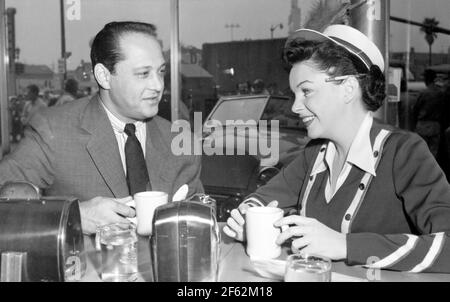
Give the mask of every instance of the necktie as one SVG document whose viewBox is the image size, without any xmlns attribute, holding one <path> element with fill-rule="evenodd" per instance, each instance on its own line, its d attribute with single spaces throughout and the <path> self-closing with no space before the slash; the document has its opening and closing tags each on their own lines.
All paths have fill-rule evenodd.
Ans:
<svg viewBox="0 0 450 302">
<path fill-rule="evenodd" d="M 126 124 L 124 131 L 128 136 L 127 140 L 125 144 L 125 153 L 127 172 L 127 182 L 131 196 L 138 192 L 146 191 L 147 190 L 151 190 L 151 188 L 147 188 L 147 184 L 149 184 L 149 177 L 144 156 L 142 148 L 140 143 L 135 135 L 135 131 L 136 129 L 134 124 Z"/>
</svg>

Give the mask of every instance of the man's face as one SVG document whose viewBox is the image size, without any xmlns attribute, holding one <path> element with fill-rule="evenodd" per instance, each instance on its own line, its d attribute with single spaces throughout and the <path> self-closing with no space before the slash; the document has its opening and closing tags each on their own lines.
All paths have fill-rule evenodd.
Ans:
<svg viewBox="0 0 450 302">
<path fill-rule="evenodd" d="M 109 95 L 111 102 L 110 109 L 126 122 L 146 119 L 155 116 L 158 111 L 158 104 L 161 99 L 164 88 L 164 76 L 166 67 L 159 42 L 153 37 L 148 35 L 137 33 L 130 33 L 120 37 L 120 49 L 124 59 L 118 62 L 115 67 L 115 72 L 111 74 Z"/>
</svg>

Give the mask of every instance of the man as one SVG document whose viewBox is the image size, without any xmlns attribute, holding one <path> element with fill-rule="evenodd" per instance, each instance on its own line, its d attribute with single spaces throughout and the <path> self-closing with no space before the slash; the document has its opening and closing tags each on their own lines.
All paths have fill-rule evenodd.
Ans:
<svg viewBox="0 0 450 302">
<path fill-rule="evenodd" d="M 24 125 L 28 124 L 33 115 L 39 110 L 40 110 L 47 107 L 47 105 L 43 99 L 39 96 L 39 87 L 36 85 L 32 84 L 27 87 L 26 101 L 23 108 L 22 115 L 22 124 Z"/>
<path fill-rule="evenodd" d="M 60 105 L 76 100 L 78 97 L 78 82 L 74 79 L 68 79 L 65 85 L 64 92 L 58 99 L 55 105 Z"/>
<path fill-rule="evenodd" d="M 426 70 L 424 74 L 424 81 L 427 87 L 427 89 L 420 94 L 413 108 L 413 116 L 415 120 L 415 132 L 421 136 L 426 142 L 432 154 L 436 157 L 437 155 L 440 142 L 441 130 L 441 117 L 444 106 L 445 96 L 442 90 L 435 84 L 437 74 L 432 70 Z"/>
<path fill-rule="evenodd" d="M 171 150 L 172 133 L 170 131 L 170 123 L 156 116 L 164 87 L 165 64 L 160 44 L 157 39 L 154 26 L 146 23 L 128 22 L 114 22 L 106 25 L 97 35 L 92 43 L 91 58 L 95 77 L 99 87 L 99 93 L 90 99 L 86 98 L 60 106 L 52 107 L 32 119 L 25 137 L 15 151 L 0 162 L 0 183 L 10 180 L 27 180 L 42 188 L 46 195 L 57 196 L 65 195 L 75 196 L 79 199 L 83 231 L 89 234 L 94 233 L 97 226 L 117 222 L 128 222 L 127 217 L 134 217 L 135 211 L 125 204 L 131 200 L 133 182 L 129 178 L 140 168 L 148 168 L 145 176 L 148 180 L 144 189 L 168 192 L 170 201 L 175 192 L 184 184 L 188 184 L 189 188 L 188 196 L 203 190 L 199 177 L 200 173 L 200 157 L 192 156 L 174 156 Z M 134 140 L 145 157 L 145 164 L 127 171 L 135 162 L 130 161 L 126 150 L 128 142 Z M 135 134 L 124 131 L 131 123 L 136 129 Z"/>
</svg>

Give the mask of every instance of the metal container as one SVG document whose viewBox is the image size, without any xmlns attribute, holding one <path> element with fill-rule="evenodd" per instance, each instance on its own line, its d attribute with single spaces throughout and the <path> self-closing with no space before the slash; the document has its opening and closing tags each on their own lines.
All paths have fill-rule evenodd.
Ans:
<svg viewBox="0 0 450 302">
<path fill-rule="evenodd" d="M 16 253 L 22 255 L 20 264 L 13 267 L 21 267 L 22 273 L 10 272 L 10 274 L 21 275 L 21 281 L 75 281 L 80 280 L 86 270 L 86 260 L 84 252 L 84 245 L 79 206 L 77 199 L 50 198 L 28 199 L 7 198 L 3 196 L 0 200 L 0 254 L 7 264 L 10 255 Z M 1 271 L 5 274 L 9 271 L 5 268 Z M 9 276 L 3 276 L 3 280 L 7 280 Z"/>
<path fill-rule="evenodd" d="M 150 240 L 153 272 L 154 281 L 159 282 L 180 282 L 217 281 L 219 268 L 219 255 L 220 233 L 216 218 L 215 202 L 207 197 L 196 201 L 191 200 L 171 203 L 158 207 L 155 212 L 153 224 L 153 233 Z"/>
</svg>

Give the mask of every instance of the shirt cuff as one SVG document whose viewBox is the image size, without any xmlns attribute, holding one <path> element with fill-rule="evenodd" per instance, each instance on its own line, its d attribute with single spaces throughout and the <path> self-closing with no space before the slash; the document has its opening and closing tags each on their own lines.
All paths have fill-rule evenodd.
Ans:
<svg viewBox="0 0 450 302">
<path fill-rule="evenodd" d="M 264 207 L 265 205 L 264 203 L 254 197 L 250 197 L 246 199 L 241 203 L 244 204 L 249 205 L 251 207 L 255 206 Z"/>
</svg>

